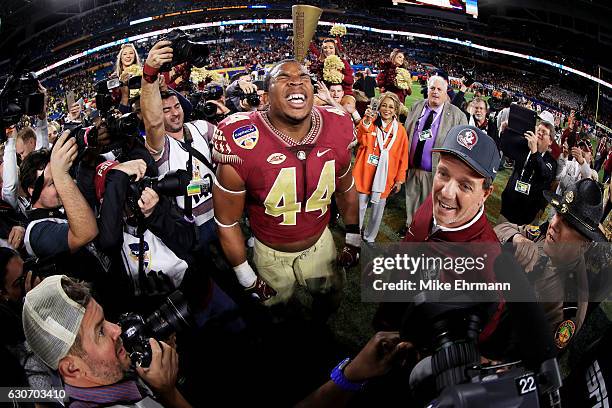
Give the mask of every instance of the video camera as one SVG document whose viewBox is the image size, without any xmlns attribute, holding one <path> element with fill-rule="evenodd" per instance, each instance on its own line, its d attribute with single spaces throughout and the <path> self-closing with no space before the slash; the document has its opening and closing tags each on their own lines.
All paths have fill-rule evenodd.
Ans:
<svg viewBox="0 0 612 408">
<path fill-rule="evenodd" d="M 12 74 L 7 77 L 4 86 L 0 92 L 0 127 L 2 132 L 0 137 L 4 138 L 4 129 L 13 125 L 17 124 L 23 115 L 37 115 L 43 113 L 44 107 L 44 94 L 39 91 L 37 75 L 33 72 L 26 72 L 25 67 L 25 61 L 20 61 Z"/>
<path fill-rule="evenodd" d="M 131 360 L 133 366 L 139 365 L 146 368 L 151 364 L 152 352 L 149 342 L 149 338 L 153 338 L 157 340 L 165 340 L 173 333 L 183 330 L 192 326 L 190 321 L 191 315 L 188 305 L 182 293 L 177 290 L 171 294 L 168 298 L 159 308 L 146 318 L 136 313 L 124 313 L 119 319 L 118 324 L 122 330 L 121 337 L 123 344 Z"/>
<path fill-rule="evenodd" d="M 557 350 L 553 342 L 552 330 L 541 307 L 537 302 L 535 293 L 525 274 L 511 253 L 502 253 L 495 261 L 494 269 L 497 281 L 510 283 L 514 293 L 521 293 L 523 302 L 506 301 L 505 306 L 505 323 L 514 330 L 510 336 L 517 341 L 512 351 L 507 350 L 508 344 L 504 344 L 503 356 L 519 357 L 521 361 L 490 367 L 483 367 L 480 360 L 479 337 L 481 330 L 496 312 L 498 304 L 456 300 L 440 303 L 439 298 L 426 292 L 419 293 L 419 303 L 412 304 L 405 315 L 400 334 L 402 340 L 412 342 L 421 355 L 432 355 L 421 360 L 411 372 L 410 383 L 417 400 L 424 403 L 429 402 L 428 407 L 447 408 L 502 406 L 527 408 L 550 407 L 561 407 L 559 390 L 562 384 L 561 375 L 556 358 Z M 504 320 L 500 319 L 499 326 Z"/>
<path fill-rule="evenodd" d="M 485 367 L 481 365 L 478 343 L 479 335 L 486 317 L 486 305 L 474 303 L 421 303 L 413 308 L 407 317 L 411 323 L 405 325 L 400 335 L 404 340 L 412 342 L 417 349 L 432 354 L 417 365 L 421 365 L 417 372 L 430 374 L 426 379 L 411 376 L 410 381 L 416 399 L 431 408 L 451 408 L 490 406 L 514 406 L 523 408 L 554 407 L 558 398 L 558 390 L 561 384 L 561 378 L 556 359 L 552 358 L 544 361 L 539 366 L 539 371 L 526 368 L 516 363 L 504 366 Z M 501 368 L 510 368 L 504 372 L 497 372 Z M 419 326 L 420 330 L 413 329 Z"/>
<path fill-rule="evenodd" d="M 209 46 L 203 43 L 195 42 L 191 41 L 189 36 L 183 31 L 179 29 L 174 29 L 168 33 L 168 35 L 161 40 L 170 41 L 173 52 L 173 59 L 171 62 L 163 64 L 160 69 L 160 72 L 169 72 L 173 67 L 184 63 L 188 63 L 199 68 L 205 66 L 210 52 L 208 47 Z"/>
</svg>

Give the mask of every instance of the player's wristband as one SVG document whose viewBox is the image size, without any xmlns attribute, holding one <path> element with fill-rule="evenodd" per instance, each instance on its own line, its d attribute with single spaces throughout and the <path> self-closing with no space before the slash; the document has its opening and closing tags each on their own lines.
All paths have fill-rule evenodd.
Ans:
<svg viewBox="0 0 612 408">
<path fill-rule="evenodd" d="M 152 67 L 145 63 L 143 67 L 143 78 L 149 83 L 153 83 L 157 81 L 158 75 L 158 69 Z"/>
<path fill-rule="evenodd" d="M 347 224 L 345 227 L 345 231 L 348 235 L 348 233 L 359 234 L 360 231 L 359 224 Z"/>
<path fill-rule="evenodd" d="M 345 244 L 348 245 L 356 247 L 360 247 L 361 243 L 361 236 L 360 234 L 350 233 L 346 233 L 345 238 Z"/>
<path fill-rule="evenodd" d="M 233 267 L 237 278 L 239 282 L 243 287 L 248 288 L 252 286 L 257 281 L 257 277 L 254 271 L 247 261 L 246 261 L 241 264 L 237 266 Z"/>
<path fill-rule="evenodd" d="M 346 358 L 337 365 L 332 371 L 330 375 L 330 379 L 340 388 L 345 391 L 356 392 L 362 390 L 367 382 L 367 381 L 356 383 L 358 382 L 352 382 L 347 379 L 344 374 L 344 370 L 351 360 L 350 358 Z"/>
</svg>

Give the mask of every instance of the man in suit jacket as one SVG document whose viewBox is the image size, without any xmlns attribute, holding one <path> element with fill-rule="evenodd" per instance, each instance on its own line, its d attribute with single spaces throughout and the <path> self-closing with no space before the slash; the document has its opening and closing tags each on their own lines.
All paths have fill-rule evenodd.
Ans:
<svg viewBox="0 0 612 408">
<path fill-rule="evenodd" d="M 438 155 L 432 155 L 432 149 L 442 146 L 448 132 L 454 125 L 467 125 L 467 118 L 463 112 L 449 101 L 447 95 L 448 81 L 441 76 L 435 75 L 429 78 L 427 82 L 428 92 L 427 98 L 414 104 L 407 116 L 405 126 L 410 143 L 409 156 L 409 168 L 406 183 L 406 210 L 407 216 L 406 223 L 407 227 L 411 224 L 413 215 L 431 192 L 433 179 L 439 159 Z"/>
</svg>

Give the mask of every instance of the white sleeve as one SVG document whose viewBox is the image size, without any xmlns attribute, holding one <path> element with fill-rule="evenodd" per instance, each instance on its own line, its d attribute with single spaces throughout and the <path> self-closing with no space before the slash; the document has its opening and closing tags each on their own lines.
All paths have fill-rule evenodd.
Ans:
<svg viewBox="0 0 612 408">
<path fill-rule="evenodd" d="M 559 156 L 556 176 L 556 180 L 560 180 L 562 176 L 565 172 L 567 164 L 567 159 L 563 157 L 563 153 Z"/>
<path fill-rule="evenodd" d="M 48 128 L 47 119 L 42 119 L 36 118 L 36 129 L 33 131 L 36 132 L 36 150 L 45 149 L 49 149 L 49 135 Z"/>
<path fill-rule="evenodd" d="M 15 209 L 17 209 L 17 187 L 18 171 L 16 153 L 16 140 L 14 137 L 8 139 L 6 143 L 3 158 L 4 162 L 2 178 L 3 179 L 2 188 L 2 199 L 9 204 Z"/>
<path fill-rule="evenodd" d="M 580 169 L 581 175 L 583 179 L 590 178 L 591 176 L 591 169 L 589 164 L 585 159 L 583 163 L 580 167 Z"/>
</svg>

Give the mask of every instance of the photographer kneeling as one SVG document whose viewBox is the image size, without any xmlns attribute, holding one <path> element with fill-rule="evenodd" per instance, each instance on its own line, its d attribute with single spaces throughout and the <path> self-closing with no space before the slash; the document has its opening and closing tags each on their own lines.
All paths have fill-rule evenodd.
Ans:
<svg viewBox="0 0 612 408">
<path fill-rule="evenodd" d="M 105 320 L 103 308 L 92 298 L 89 287 L 60 274 L 48 278 L 27 294 L 24 305 L 22 319 L 26 338 L 33 351 L 53 370 L 57 370 L 65 385 L 65 390 L 69 401 L 68 406 L 79 407 L 86 406 L 191 407 L 176 387 L 178 367 L 178 356 L 175 350 L 165 343 L 150 339 L 152 358 L 148 369 L 136 365 L 137 378 L 130 368 L 131 362 L 120 337 L 121 327 Z"/>
<path fill-rule="evenodd" d="M 107 161 L 98 166 L 95 178 L 96 198 L 102 202 L 100 209 L 98 247 L 110 257 L 112 278 L 121 296 L 115 296 L 111 317 L 116 312 L 135 311 L 148 314 L 178 287 L 184 292 L 194 311 L 197 325 L 201 326 L 212 318 L 225 319 L 226 313 L 235 311 L 236 305 L 210 278 L 202 261 L 195 256 L 195 232 L 191 223 L 185 220 L 179 210 L 171 201 L 171 197 L 181 194 L 189 180 L 186 172 L 168 173 L 161 179 L 144 177 L 147 167 L 143 160 L 133 160 L 122 163 Z M 242 322 L 238 319 L 231 319 L 226 327 L 229 331 L 242 329 Z"/>
</svg>

